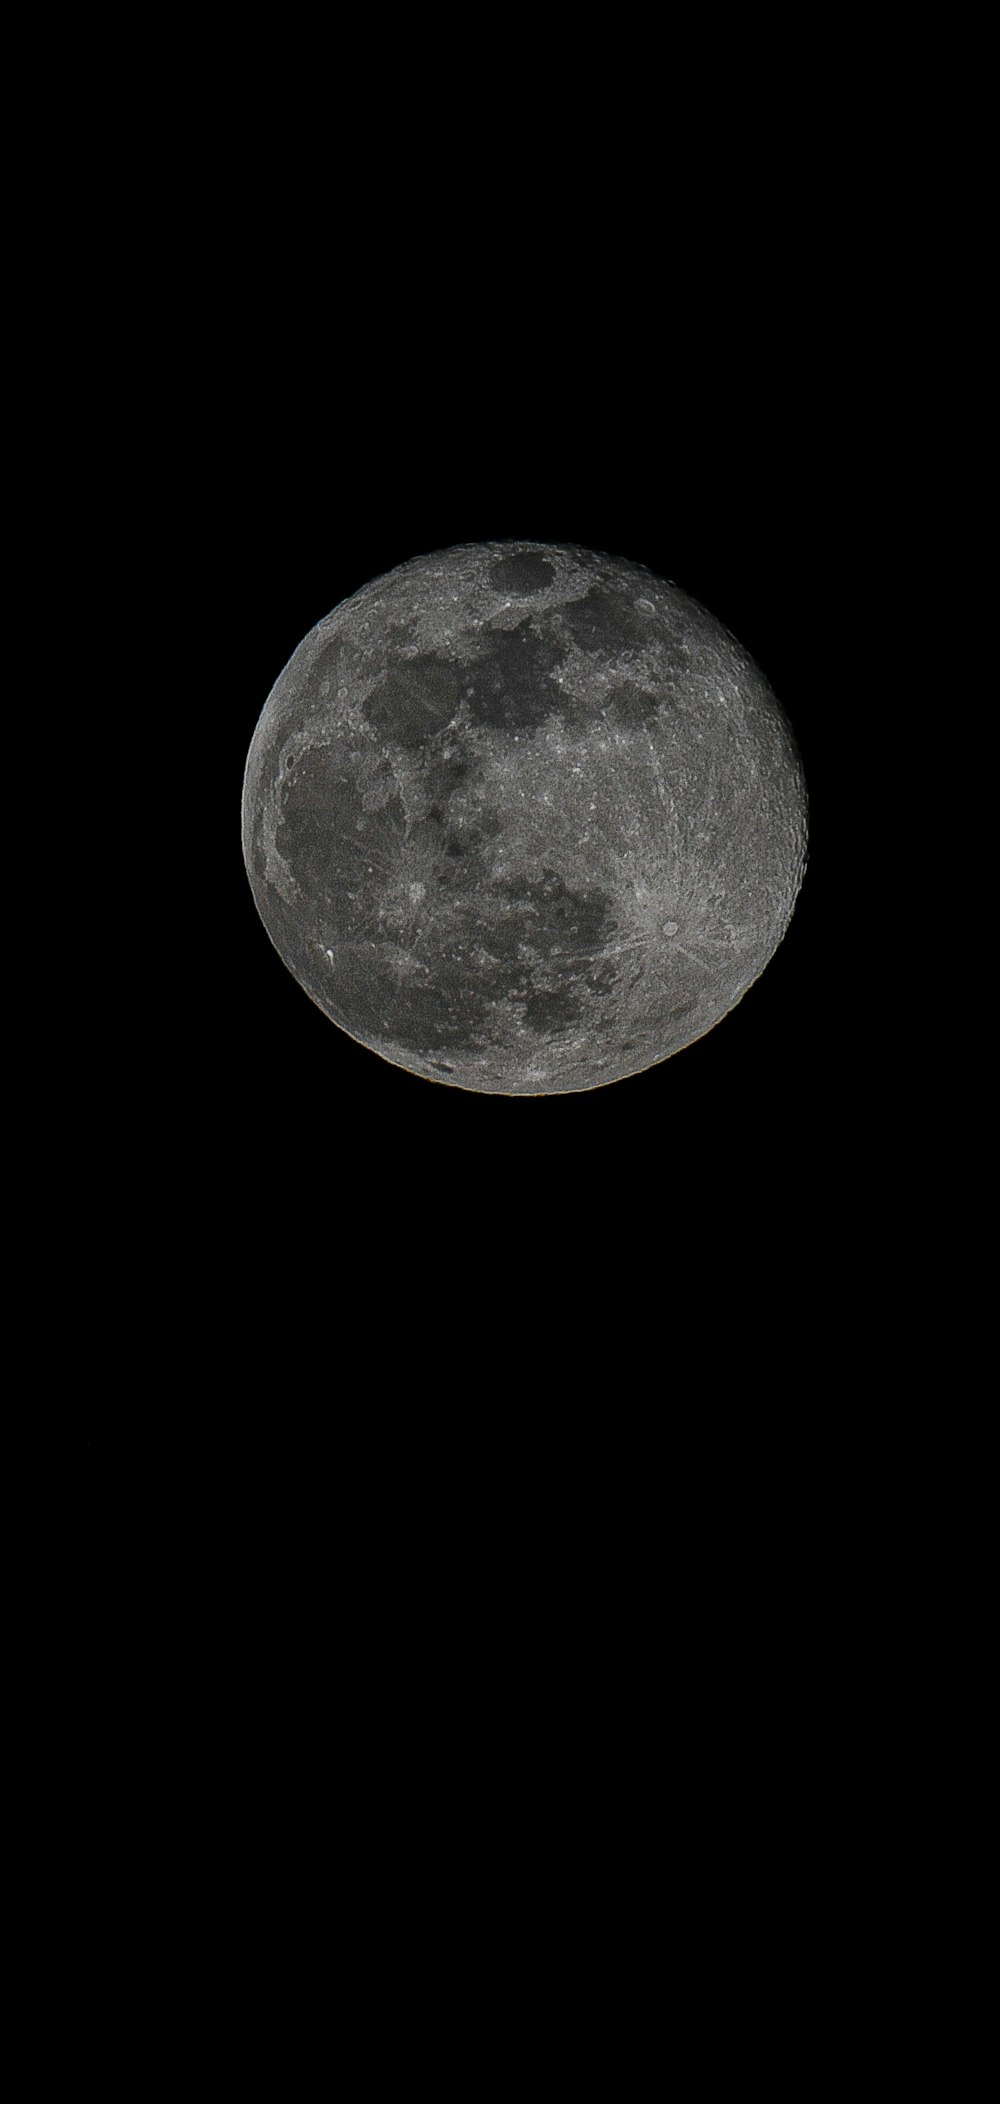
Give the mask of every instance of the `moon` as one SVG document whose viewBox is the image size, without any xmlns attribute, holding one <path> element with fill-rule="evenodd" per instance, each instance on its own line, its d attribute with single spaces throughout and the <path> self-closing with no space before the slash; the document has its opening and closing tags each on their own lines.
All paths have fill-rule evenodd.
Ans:
<svg viewBox="0 0 1000 2104">
<path fill-rule="evenodd" d="M 722 624 L 683 591 L 636 563 L 576 546 L 523 541 L 458 546 L 410 560 L 342 602 L 301 641 L 266 701 L 247 755 L 242 804 L 243 853 L 256 906 L 277 953 L 309 996 L 339 1028 L 389 1062 L 448 1087 L 518 1096 L 583 1091 L 620 1081 L 669 1057 L 719 1024 L 763 971 L 787 929 L 804 871 L 807 841 L 806 785 L 791 728 L 759 668 Z"/>
</svg>

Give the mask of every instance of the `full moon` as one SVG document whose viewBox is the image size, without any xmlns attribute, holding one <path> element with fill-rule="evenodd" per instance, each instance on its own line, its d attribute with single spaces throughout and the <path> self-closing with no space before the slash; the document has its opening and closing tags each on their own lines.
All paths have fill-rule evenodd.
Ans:
<svg viewBox="0 0 1000 2104">
<path fill-rule="evenodd" d="M 681 590 L 635 563 L 575 546 L 520 541 L 458 546 L 407 562 L 342 602 L 298 646 L 266 701 L 246 760 L 242 812 L 244 858 L 257 908 L 275 949 L 307 994 L 339 1028 L 389 1062 L 441 1084 L 488 1093 L 535 1095 L 590 1090 L 648 1069 L 713 1029 L 766 968 L 790 920 L 806 861 L 806 789 L 791 729 L 760 670 L 722 624 Z"/>
</svg>

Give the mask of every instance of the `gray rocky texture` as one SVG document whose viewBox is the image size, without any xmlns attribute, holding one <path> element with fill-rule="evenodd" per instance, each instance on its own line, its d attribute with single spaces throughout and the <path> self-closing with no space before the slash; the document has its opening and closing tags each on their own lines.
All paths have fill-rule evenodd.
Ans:
<svg viewBox="0 0 1000 2104">
<path fill-rule="evenodd" d="M 250 746 L 243 792 L 243 852 L 256 904 L 276 950 L 308 994 L 340 1028 L 388 1060 L 435 1081 L 479 1091 L 532 1095 L 590 1089 L 647 1069 L 713 1028 L 762 972 L 786 929 L 803 873 L 806 847 L 806 789 L 790 728 L 759 669 L 722 625 L 685 593 L 633 563 L 573 546 L 506 542 L 461 546 L 418 558 L 365 586 L 307 634 L 270 693 Z"/>
</svg>

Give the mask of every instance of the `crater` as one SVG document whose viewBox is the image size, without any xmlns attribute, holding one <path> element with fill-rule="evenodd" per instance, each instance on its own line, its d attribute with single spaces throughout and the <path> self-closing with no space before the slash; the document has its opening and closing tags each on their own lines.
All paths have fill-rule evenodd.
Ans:
<svg viewBox="0 0 1000 2104">
<path fill-rule="evenodd" d="M 504 557 L 493 565 L 489 574 L 489 581 L 495 590 L 521 597 L 530 595 L 546 589 L 554 580 L 555 572 L 552 564 L 542 556 L 528 552 Z"/>
</svg>

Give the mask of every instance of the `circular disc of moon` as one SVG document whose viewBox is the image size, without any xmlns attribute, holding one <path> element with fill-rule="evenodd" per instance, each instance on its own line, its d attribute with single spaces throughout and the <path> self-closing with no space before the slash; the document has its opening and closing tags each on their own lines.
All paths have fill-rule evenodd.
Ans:
<svg viewBox="0 0 1000 2104">
<path fill-rule="evenodd" d="M 573 546 L 522 541 L 460 546 L 415 559 L 360 589 L 306 635 L 272 689 L 252 739 L 243 789 L 243 850 L 254 898 L 269 936 L 288 969 L 335 1025 L 388 1061 L 435 1081 L 475 1091 L 531 1096 L 591 1089 L 645 1070 L 705 1034 L 731 1010 L 770 960 L 789 922 L 806 860 L 806 790 L 791 730 L 762 674 L 725 627 L 682 591 L 631 562 Z"/>
</svg>

